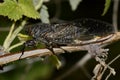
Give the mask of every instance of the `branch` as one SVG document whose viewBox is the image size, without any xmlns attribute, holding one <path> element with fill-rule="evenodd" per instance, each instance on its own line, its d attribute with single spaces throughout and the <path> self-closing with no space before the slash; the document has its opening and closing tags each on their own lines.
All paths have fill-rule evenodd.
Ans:
<svg viewBox="0 0 120 80">
<path fill-rule="evenodd" d="M 51 51 L 50 51 L 47 49 L 37 49 L 35 50 L 25 51 L 22 57 L 20 58 L 22 59 L 32 57 L 38 57 L 36 56 L 40 57 L 50 55 L 52 54 Z M 58 48 L 54 48 L 54 52 L 57 54 L 65 53 L 64 50 L 65 50 L 71 53 L 72 52 L 78 51 L 87 50 L 88 46 L 89 45 L 83 45 L 81 46 L 64 46 L 60 47 L 63 49 Z M 12 54 L 14 53 L 7 54 L 7 52 L 5 55 L 1 55 L 0 58 L 0 65 L 3 65 L 14 61 L 19 60 L 19 58 L 21 54 L 21 52 L 16 53 Z M 116 41 L 120 40 L 120 32 L 116 32 L 118 33 L 112 34 L 114 35 L 110 38 L 102 42 L 97 43 L 95 44 L 103 45 L 103 47 L 107 45 Z"/>
<path fill-rule="evenodd" d="M 117 23 L 118 19 L 118 14 L 119 8 L 118 10 L 119 6 L 119 0 L 112 0 L 114 1 L 113 8 L 113 10 L 112 21 L 113 19 L 112 23 L 113 21 L 113 26 L 116 32 L 118 31 L 118 26 L 117 28 L 118 22 Z"/>
<path fill-rule="evenodd" d="M 53 53 L 47 49 L 37 49 L 35 50 L 25 51 L 21 58 L 22 59 L 30 57 L 38 57 L 50 55 Z M 17 53 L 11 54 L 13 53 L 7 54 L 0 56 L 0 65 L 6 64 L 14 61 L 19 60 L 19 58 L 22 53 L 21 52 Z M 63 49 L 58 48 L 54 48 L 54 52 L 57 54 L 64 53 L 64 50 L 62 49 L 68 50 L 66 51 L 72 52 L 81 50 L 85 50 L 80 47 L 62 47 Z"/>
<path fill-rule="evenodd" d="M 3 31 L 9 31 L 11 29 L 8 27 L 0 27 L 0 32 Z"/>
</svg>

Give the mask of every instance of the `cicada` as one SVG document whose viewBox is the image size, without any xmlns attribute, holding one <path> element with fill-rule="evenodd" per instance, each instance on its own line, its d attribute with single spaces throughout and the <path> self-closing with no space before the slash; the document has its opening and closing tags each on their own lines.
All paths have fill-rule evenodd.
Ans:
<svg viewBox="0 0 120 80">
<path fill-rule="evenodd" d="M 38 23 L 33 25 L 30 25 L 26 27 L 26 34 L 32 37 L 32 39 L 25 42 L 25 47 L 34 46 L 38 43 L 43 43 L 46 47 L 48 49 L 54 53 L 53 48 L 57 46 L 59 47 L 65 45 L 63 46 L 74 45 L 85 45 L 93 43 L 96 43 L 104 40 L 103 38 L 107 39 L 110 34 L 114 34 L 115 33 L 114 29 L 112 25 L 106 22 L 98 20 L 86 18 L 84 18 L 82 19 L 76 20 L 65 23 L 55 24 Z M 21 51 L 24 52 L 24 51 L 25 50 Z"/>
</svg>

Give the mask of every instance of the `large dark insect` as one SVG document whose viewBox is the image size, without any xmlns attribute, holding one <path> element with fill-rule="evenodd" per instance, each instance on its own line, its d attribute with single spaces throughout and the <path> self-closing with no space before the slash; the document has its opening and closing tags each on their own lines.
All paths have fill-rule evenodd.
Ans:
<svg viewBox="0 0 120 80">
<path fill-rule="evenodd" d="M 24 49 L 27 45 L 28 47 L 30 46 L 34 46 L 38 43 L 40 42 L 41 43 L 45 44 L 47 49 L 48 49 L 53 52 L 54 55 L 53 47 L 60 47 L 62 45 L 66 45 L 64 46 L 71 45 L 85 45 L 98 42 L 98 41 L 102 41 L 103 40 L 102 38 L 109 36 L 109 35 L 114 33 L 114 29 L 112 25 L 108 23 L 101 21 L 93 19 L 89 19 L 85 18 L 83 19 L 81 19 L 73 21 L 67 23 L 55 24 L 48 24 L 40 23 L 32 25 L 27 26 L 26 28 L 26 32 L 30 37 L 31 35 L 32 39 L 25 42 L 24 45 L 23 49 L 22 50 L 22 54 L 24 53 Z M 96 40 L 93 40 L 97 37 L 100 37 Z"/>
</svg>

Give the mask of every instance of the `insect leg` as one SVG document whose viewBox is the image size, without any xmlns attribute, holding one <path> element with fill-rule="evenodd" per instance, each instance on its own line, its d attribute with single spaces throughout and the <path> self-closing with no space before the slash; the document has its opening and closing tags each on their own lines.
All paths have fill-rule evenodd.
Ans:
<svg viewBox="0 0 120 80">
<path fill-rule="evenodd" d="M 35 46 L 36 42 L 35 40 L 29 40 L 27 41 L 23 44 L 23 46 L 21 50 L 22 53 L 19 58 L 20 60 L 21 58 L 24 53 L 26 47 L 37 47 Z"/>
<path fill-rule="evenodd" d="M 56 55 L 53 49 L 53 46 L 51 45 L 46 45 L 46 48 L 51 51 L 54 55 Z"/>
<path fill-rule="evenodd" d="M 19 61 L 24 53 L 26 45 L 26 43 L 24 43 L 22 49 L 21 50 L 22 54 L 20 55 L 19 59 Z"/>
</svg>

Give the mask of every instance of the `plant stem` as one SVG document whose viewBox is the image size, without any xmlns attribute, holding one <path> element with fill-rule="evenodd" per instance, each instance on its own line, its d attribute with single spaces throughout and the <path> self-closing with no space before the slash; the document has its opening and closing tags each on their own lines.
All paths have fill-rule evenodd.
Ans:
<svg viewBox="0 0 120 80">
<path fill-rule="evenodd" d="M 26 23 L 26 20 L 23 20 L 20 26 L 14 31 L 13 30 L 13 29 L 15 25 L 16 24 L 13 24 L 9 33 L 3 45 L 4 49 L 4 51 L 9 52 L 10 49 L 9 48 L 11 44 L 17 35 L 23 28 Z M 9 49 L 9 50 L 8 51 L 8 49 Z"/>
<path fill-rule="evenodd" d="M 14 45 L 12 45 L 9 49 L 8 47 L 8 51 L 10 51 L 15 48 L 22 45 L 24 42 L 25 41 L 23 41 L 18 43 Z"/>
<path fill-rule="evenodd" d="M 15 26 L 15 22 L 14 22 L 11 27 L 8 35 L 5 40 L 3 44 L 4 50 L 5 51 L 6 51 L 10 44 L 9 45 L 9 41 L 11 37 Z"/>
</svg>

